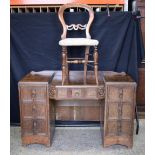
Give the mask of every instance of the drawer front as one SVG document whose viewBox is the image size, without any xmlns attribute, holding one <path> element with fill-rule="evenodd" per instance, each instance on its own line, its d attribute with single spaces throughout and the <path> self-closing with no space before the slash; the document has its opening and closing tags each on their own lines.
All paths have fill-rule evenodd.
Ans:
<svg viewBox="0 0 155 155">
<path fill-rule="evenodd" d="M 33 100 L 43 103 L 44 101 L 44 103 L 46 102 L 47 92 L 46 86 L 21 86 L 20 89 L 22 102 L 32 102 Z"/>
<path fill-rule="evenodd" d="M 108 121 L 106 127 L 105 132 L 106 130 L 105 136 L 112 135 L 110 136 L 117 135 L 117 121 Z"/>
<path fill-rule="evenodd" d="M 40 119 L 38 118 L 42 119 L 45 119 L 47 115 L 47 113 L 46 106 L 43 104 L 37 104 L 27 103 L 23 103 L 25 104 L 21 104 L 21 106 L 22 114 L 23 118 L 36 118 Z"/>
<path fill-rule="evenodd" d="M 121 86 L 118 85 L 114 86 L 108 86 L 107 91 L 107 100 L 110 102 L 121 102 L 119 101 L 128 102 L 133 102 L 134 98 L 134 94 L 135 90 L 134 92 L 134 87 L 130 86 Z"/>
<path fill-rule="evenodd" d="M 120 120 L 116 120 L 118 121 L 108 121 L 106 127 L 106 131 L 105 136 L 123 136 L 123 135 L 127 136 L 131 136 L 133 132 L 133 126 L 132 121 Z"/>
<path fill-rule="evenodd" d="M 106 117 L 108 120 L 115 119 L 131 119 L 133 118 L 134 108 L 133 104 L 132 103 L 128 103 L 124 102 L 126 103 L 112 102 L 113 103 L 109 102 L 107 106 L 108 106 L 107 110 L 106 111 Z"/>
<path fill-rule="evenodd" d="M 22 134 L 25 135 L 47 135 L 47 124 L 46 120 L 37 119 L 33 120 L 35 119 L 23 119 L 22 124 Z"/>
<path fill-rule="evenodd" d="M 57 91 L 56 98 L 61 99 L 80 99 L 84 97 L 86 93 L 85 90 L 86 89 L 78 88 L 57 88 Z"/>
<path fill-rule="evenodd" d="M 121 122 L 121 134 L 123 135 L 127 135 L 132 136 L 133 134 L 133 121 L 127 121 L 125 120 Z"/>
<path fill-rule="evenodd" d="M 57 88 L 51 87 L 50 86 L 49 91 L 50 98 L 63 99 L 97 99 L 104 98 L 104 88 L 102 87 L 97 88 L 97 87 L 84 88 L 74 87 L 75 88 L 67 87 L 64 88 L 60 87 Z"/>
</svg>

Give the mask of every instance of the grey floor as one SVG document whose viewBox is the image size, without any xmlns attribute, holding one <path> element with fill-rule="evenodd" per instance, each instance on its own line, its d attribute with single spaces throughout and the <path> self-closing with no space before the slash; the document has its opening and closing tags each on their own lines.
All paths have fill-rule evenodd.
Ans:
<svg viewBox="0 0 155 155">
<path fill-rule="evenodd" d="M 57 127 L 55 131 L 54 141 L 53 142 L 52 146 L 48 148 L 43 145 L 35 144 L 29 145 L 25 147 L 22 146 L 20 136 L 21 132 L 20 127 L 11 127 L 10 132 L 11 151 L 11 155 L 88 155 L 120 155 L 144 155 L 145 153 L 145 120 L 141 118 L 140 123 L 140 128 L 139 133 L 137 136 L 134 129 L 134 144 L 132 149 L 128 149 L 124 146 L 116 145 L 105 148 L 102 147 L 101 136 L 99 127 Z"/>
</svg>

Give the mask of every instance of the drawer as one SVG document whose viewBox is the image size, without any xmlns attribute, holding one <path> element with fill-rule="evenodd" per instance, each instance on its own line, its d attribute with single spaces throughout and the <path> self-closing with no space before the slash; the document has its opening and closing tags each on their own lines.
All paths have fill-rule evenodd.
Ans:
<svg viewBox="0 0 155 155">
<path fill-rule="evenodd" d="M 57 88 L 57 89 L 56 93 L 57 91 L 56 98 L 61 99 L 79 99 L 84 97 L 86 92 L 85 93 L 85 89 L 79 88 L 63 88 L 59 87 L 61 88 Z"/>
<path fill-rule="evenodd" d="M 34 85 L 36 86 L 20 86 L 20 91 L 22 102 L 32 102 L 34 100 L 40 102 L 45 102 L 47 97 L 47 90 L 45 86 L 38 86 Z"/>
<path fill-rule="evenodd" d="M 107 100 L 110 102 L 121 102 L 119 101 L 126 102 L 133 102 L 134 100 L 134 96 L 135 90 L 134 92 L 134 87 L 130 86 L 121 86 L 118 85 L 114 86 L 108 86 L 107 91 Z"/>
<path fill-rule="evenodd" d="M 36 119 L 37 120 L 29 119 L 23 119 L 22 124 L 22 134 L 27 135 L 46 135 L 48 130 L 47 129 L 47 124 L 46 120 Z"/>
<path fill-rule="evenodd" d="M 118 119 L 118 104 L 120 103 L 115 102 L 117 103 L 108 103 L 107 107 L 108 105 L 108 107 L 106 111 L 107 114 L 106 115 L 107 119 Z"/>
<path fill-rule="evenodd" d="M 129 102 L 129 103 L 124 102 L 126 103 L 112 102 L 113 103 L 109 102 L 107 106 L 108 106 L 106 113 L 107 113 L 106 115 L 107 119 L 130 119 L 134 118 L 132 116 L 134 112 L 134 110 L 133 112 L 134 108 L 133 104 Z"/>
<path fill-rule="evenodd" d="M 118 120 L 114 121 L 107 121 L 106 130 L 106 136 L 118 136 L 125 135 L 129 136 L 132 135 L 133 131 L 133 126 L 132 122 L 134 121 L 122 120 L 120 121 Z"/>
<path fill-rule="evenodd" d="M 117 135 L 117 125 L 118 125 L 117 121 L 108 121 L 105 123 L 107 123 L 105 131 L 107 131 L 105 133 L 106 135 L 104 136 L 111 135 L 112 136 Z"/>
<path fill-rule="evenodd" d="M 43 104 L 37 104 L 27 103 L 23 103 L 25 104 L 21 104 L 22 117 L 23 116 L 25 118 L 39 118 L 43 119 L 46 118 L 47 114 L 46 106 Z"/>
<path fill-rule="evenodd" d="M 121 134 L 123 135 L 127 135 L 132 136 L 133 134 L 133 120 L 131 121 L 122 120 L 121 125 Z"/>
<path fill-rule="evenodd" d="M 122 119 L 131 119 L 129 120 L 133 119 L 134 109 L 135 111 L 134 105 L 129 103 L 125 103 L 124 105 L 123 103 L 122 110 Z"/>
<path fill-rule="evenodd" d="M 82 88 L 76 87 L 67 87 L 63 88 L 61 87 L 53 88 L 55 87 L 51 87 L 50 86 L 49 91 L 50 98 L 63 99 L 97 99 L 104 98 L 104 88 L 102 87 L 96 88 L 98 87 L 89 87 L 85 88 L 87 87 Z"/>
</svg>

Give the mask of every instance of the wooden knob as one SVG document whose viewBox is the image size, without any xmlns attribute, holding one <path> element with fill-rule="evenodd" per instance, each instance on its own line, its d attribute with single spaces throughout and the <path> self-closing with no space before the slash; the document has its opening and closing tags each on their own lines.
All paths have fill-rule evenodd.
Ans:
<svg viewBox="0 0 155 155">
<path fill-rule="evenodd" d="M 122 99 L 123 97 L 123 89 L 121 88 L 119 92 L 119 98 Z"/>
<path fill-rule="evenodd" d="M 79 96 L 79 92 L 76 92 L 75 95 L 77 98 Z"/>
<path fill-rule="evenodd" d="M 37 110 L 36 109 L 36 105 L 33 105 L 32 108 L 33 111 Z"/>
<path fill-rule="evenodd" d="M 33 123 L 34 128 L 35 127 L 36 127 L 37 124 L 35 120 Z"/>
<path fill-rule="evenodd" d="M 36 90 L 34 88 L 32 91 L 32 98 L 35 98 L 36 96 Z"/>
<path fill-rule="evenodd" d="M 37 124 L 36 120 L 34 120 L 33 123 L 33 134 L 36 134 Z"/>
</svg>

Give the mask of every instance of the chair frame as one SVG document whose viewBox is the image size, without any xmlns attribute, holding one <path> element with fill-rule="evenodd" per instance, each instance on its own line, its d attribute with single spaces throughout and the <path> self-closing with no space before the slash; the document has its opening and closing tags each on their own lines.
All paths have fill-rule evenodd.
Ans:
<svg viewBox="0 0 155 155">
<path fill-rule="evenodd" d="M 61 36 L 61 39 L 66 39 L 67 31 L 70 30 L 78 30 L 78 29 L 82 30 L 86 30 L 86 38 L 91 39 L 91 36 L 89 32 L 90 31 L 90 27 L 94 19 L 94 12 L 92 8 L 89 5 L 76 3 L 67 3 L 69 4 L 65 4 L 60 7 L 58 12 L 58 16 L 63 28 L 63 32 Z M 84 84 L 86 84 L 87 72 L 87 66 L 89 62 L 92 63 L 92 61 L 88 61 L 90 46 L 86 46 L 85 51 L 85 60 L 77 59 L 79 60 L 69 61 L 68 62 L 67 52 L 67 48 L 66 46 L 62 46 L 62 84 L 63 86 L 66 82 L 68 85 L 69 77 L 68 63 L 72 63 L 76 64 L 83 63 L 84 65 Z M 89 19 L 87 24 L 86 25 L 76 24 L 67 25 L 65 22 L 64 17 L 64 11 L 70 8 L 82 8 L 87 10 L 89 14 Z M 97 86 L 98 84 L 98 55 L 97 46 L 94 46 L 94 55 L 93 53 L 94 59 L 94 70 L 96 82 Z"/>
</svg>

